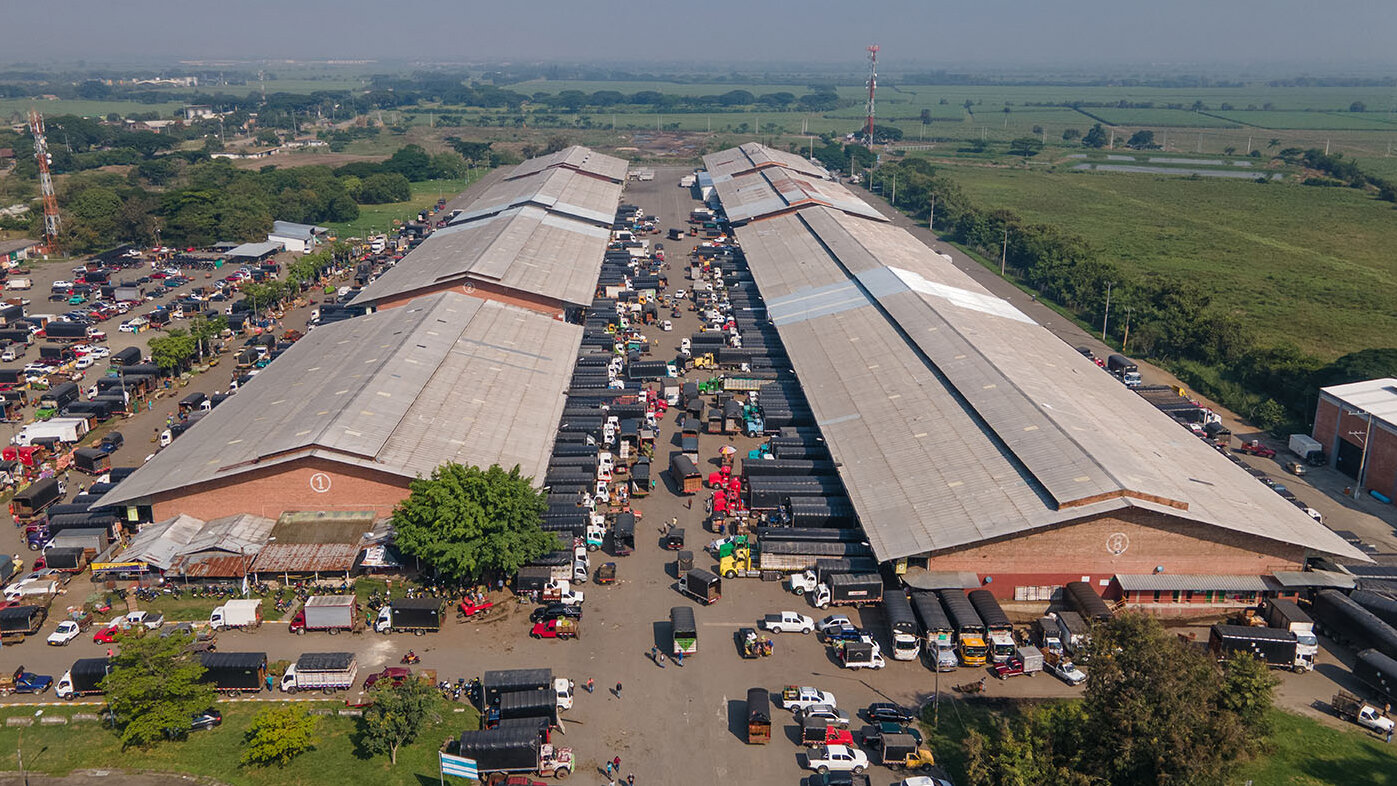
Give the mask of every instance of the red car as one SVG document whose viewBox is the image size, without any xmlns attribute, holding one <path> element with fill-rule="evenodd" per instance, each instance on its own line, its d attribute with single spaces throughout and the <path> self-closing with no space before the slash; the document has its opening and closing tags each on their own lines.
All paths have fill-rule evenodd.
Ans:
<svg viewBox="0 0 1397 786">
<path fill-rule="evenodd" d="M 1256 440 L 1245 443 L 1236 449 L 1236 452 L 1244 453 L 1248 453 L 1259 457 L 1268 458 L 1274 457 L 1277 453 L 1275 449 L 1265 446 Z"/>
<path fill-rule="evenodd" d="M 1013 676 L 1020 676 L 1025 674 L 1024 663 L 1021 659 L 1013 658 L 1005 662 L 994 666 L 992 670 L 995 676 L 1001 680 L 1005 680 Z"/>
<path fill-rule="evenodd" d="M 114 644 L 118 635 L 125 630 L 120 624 L 115 624 L 104 627 L 96 632 L 93 637 L 94 643 L 103 644 Z"/>
<path fill-rule="evenodd" d="M 461 616 L 470 617 L 483 612 L 494 607 L 493 602 L 488 600 L 478 603 L 469 600 L 465 600 L 458 604 L 459 613 Z"/>
<path fill-rule="evenodd" d="M 381 681 L 386 681 L 394 687 L 401 685 L 412 675 L 411 669 L 403 667 L 387 667 L 383 671 L 369 675 L 365 678 L 363 686 L 365 690 L 371 689 L 376 684 Z"/>
<path fill-rule="evenodd" d="M 563 639 L 576 638 L 578 634 L 578 625 L 576 620 L 563 618 L 559 619 L 551 619 L 534 624 L 529 635 L 534 638 L 554 638 Z"/>
</svg>

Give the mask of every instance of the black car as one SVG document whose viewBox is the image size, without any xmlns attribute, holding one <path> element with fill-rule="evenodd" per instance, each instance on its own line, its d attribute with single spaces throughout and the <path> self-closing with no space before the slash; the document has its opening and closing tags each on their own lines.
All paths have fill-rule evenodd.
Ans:
<svg viewBox="0 0 1397 786">
<path fill-rule="evenodd" d="M 222 724 L 222 713 L 213 707 L 204 711 L 192 713 L 189 730 L 172 728 L 167 728 L 163 730 L 167 739 L 181 739 L 185 737 L 188 731 L 209 730 Z"/>
<path fill-rule="evenodd" d="M 871 781 L 868 775 L 839 771 L 832 771 L 827 773 L 810 775 L 806 781 L 807 786 L 870 786 Z"/>
<path fill-rule="evenodd" d="M 553 603 L 534 610 L 530 616 L 530 622 L 540 622 L 552 619 L 565 618 L 580 619 L 582 615 L 582 607 L 578 605 L 570 605 L 559 603 Z"/>
<path fill-rule="evenodd" d="M 830 642 L 837 641 L 861 641 L 866 634 L 866 632 L 859 628 L 851 626 L 841 626 L 834 628 L 829 628 L 824 631 L 825 640 Z"/>
<path fill-rule="evenodd" d="M 865 710 L 865 718 L 871 722 L 877 723 L 881 722 L 908 723 L 914 720 L 916 716 L 895 704 L 888 702 L 876 702 L 869 705 Z"/>
</svg>

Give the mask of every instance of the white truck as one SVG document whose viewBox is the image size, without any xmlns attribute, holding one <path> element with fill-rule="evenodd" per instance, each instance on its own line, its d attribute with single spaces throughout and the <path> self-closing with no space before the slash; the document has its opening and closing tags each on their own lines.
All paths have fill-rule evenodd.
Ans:
<svg viewBox="0 0 1397 786">
<path fill-rule="evenodd" d="M 780 697 L 780 705 L 786 710 L 799 711 L 817 705 L 838 706 L 833 693 L 806 686 L 786 686 L 783 690 Z"/>
<path fill-rule="evenodd" d="M 5 281 L 5 287 L 12 290 L 28 290 L 32 288 L 32 280 L 27 278 L 11 278 Z"/>
<path fill-rule="evenodd" d="M 861 773 L 868 767 L 869 761 L 867 754 L 858 749 L 843 745 L 829 745 L 814 748 L 807 755 L 807 768 L 822 774 L 834 771 Z"/>
<path fill-rule="evenodd" d="M 36 439 L 55 438 L 64 443 L 76 443 L 89 431 L 88 422 L 85 418 L 53 418 L 47 421 L 32 423 L 23 427 L 12 439 L 12 444 L 19 446 L 31 446 Z"/>
<path fill-rule="evenodd" d="M 210 627 L 216 630 L 231 628 L 256 628 L 262 623 L 261 599 L 237 599 L 228 601 L 221 606 L 217 607 L 211 612 L 209 620 Z"/>
<path fill-rule="evenodd" d="M 1331 705 L 1340 718 L 1350 721 L 1384 735 L 1392 733 L 1394 729 L 1394 720 L 1383 715 L 1382 711 L 1347 691 L 1341 691 L 1331 699 Z"/>
<path fill-rule="evenodd" d="M 814 622 L 810 617 L 791 611 L 783 611 L 778 613 L 765 615 L 761 623 L 762 628 L 772 632 L 796 632 L 809 635 L 814 629 Z"/>
<path fill-rule="evenodd" d="M 1311 466 L 1319 466 L 1325 464 L 1325 458 L 1322 446 L 1318 441 L 1305 434 L 1290 434 L 1288 442 L 1288 447 L 1290 451 Z"/>
<path fill-rule="evenodd" d="M 280 690 L 291 695 L 299 691 L 319 690 L 325 693 L 347 690 L 355 683 L 357 676 L 357 657 L 351 652 L 330 652 L 326 653 L 306 653 L 300 656 L 296 662 L 288 667 L 280 682 Z"/>
<path fill-rule="evenodd" d="M 1295 602 L 1282 599 L 1272 599 L 1267 601 L 1266 612 L 1266 619 L 1268 626 L 1288 631 L 1295 634 L 1297 645 L 1295 658 L 1297 665 L 1309 670 L 1313 670 L 1319 647 L 1317 637 L 1314 631 L 1314 622 Z"/>
</svg>

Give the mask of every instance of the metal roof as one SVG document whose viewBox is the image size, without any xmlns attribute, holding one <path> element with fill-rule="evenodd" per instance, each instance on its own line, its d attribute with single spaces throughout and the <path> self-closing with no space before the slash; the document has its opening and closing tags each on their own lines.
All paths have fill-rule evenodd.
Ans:
<svg viewBox="0 0 1397 786">
<path fill-rule="evenodd" d="M 1160 573 L 1158 574 L 1119 574 L 1114 577 L 1124 591 L 1216 591 L 1239 592 L 1264 592 L 1271 588 L 1260 575 L 1213 575 Z"/>
<path fill-rule="evenodd" d="M 169 568 L 178 556 L 199 533 L 205 524 L 202 520 L 183 514 L 170 519 L 150 524 L 140 530 L 121 554 L 119 560 L 125 562 L 143 562 L 163 570 Z"/>
<path fill-rule="evenodd" d="M 768 167 L 779 166 L 798 173 L 823 179 L 830 179 L 831 175 L 825 168 L 801 156 L 774 149 L 757 143 L 746 143 L 739 146 L 703 156 L 706 170 L 713 176 L 715 184 L 720 178 L 737 176 Z"/>
<path fill-rule="evenodd" d="M 24 238 L 16 238 L 18 239 L 0 240 L 0 255 L 6 255 L 39 245 L 40 241 Z"/>
<path fill-rule="evenodd" d="M 254 552 L 265 544 L 276 522 L 272 519 L 247 513 L 239 513 L 211 520 L 204 525 L 196 537 L 192 539 L 180 553 L 186 555 L 209 551 L 221 551 L 233 554 L 245 554 Z"/>
<path fill-rule="evenodd" d="M 721 175 L 714 178 L 714 184 L 728 219 L 735 225 L 813 205 L 823 205 L 876 221 L 886 221 L 885 217 L 837 181 L 826 180 L 780 166 L 771 166 L 752 172 L 733 176 Z"/>
<path fill-rule="evenodd" d="M 291 544 L 271 543 L 264 547 L 253 562 L 250 571 L 254 573 L 272 573 L 343 572 L 353 569 L 360 551 L 360 546 L 345 544 Z"/>
<path fill-rule="evenodd" d="M 272 230 L 268 237 L 288 237 L 305 240 L 313 240 L 316 235 L 328 232 L 327 228 L 319 226 L 285 221 L 274 221 Z"/>
<path fill-rule="evenodd" d="M 313 456 L 408 478 L 426 475 L 442 463 L 519 465 L 523 474 L 542 479 L 583 329 L 524 309 L 455 293 L 438 293 L 404 306 L 316 328 L 169 446 L 101 498 L 100 505 L 119 504 Z"/>
<path fill-rule="evenodd" d="M 530 159 L 515 167 L 505 179 L 517 179 L 550 168 L 564 168 L 590 175 L 604 178 L 620 183 L 626 179 L 628 164 L 627 160 L 598 153 L 589 148 L 578 146 L 572 146 L 556 152 Z"/>
<path fill-rule="evenodd" d="M 268 241 L 260 242 L 244 243 L 233 248 L 226 255 L 230 257 L 238 257 L 259 258 L 281 251 L 284 245 L 280 242 Z"/>
<path fill-rule="evenodd" d="M 1353 575 L 1332 571 L 1317 570 L 1313 571 L 1276 571 L 1273 575 L 1279 586 L 1288 588 L 1297 587 L 1328 587 L 1348 589 L 1354 588 L 1357 583 Z"/>
<path fill-rule="evenodd" d="M 477 280 L 582 306 L 591 304 L 609 239 L 609 229 L 551 213 L 534 206 L 514 208 L 486 218 L 437 230 L 355 298 L 354 304 L 372 303 L 431 287 Z"/>
<path fill-rule="evenodd" d="M 540 207 L 553 214 L 590 222 L 609 229 L 614 221 L 623 189 L 623 184 L 588 176 L 570 169 L 552 168 L 525 175 L 501 180 L 492 185 L 466 207 L 464 212 L 451 221 L 452 225 L 470 222 L 502 212 L 511 208 L 529 205 Z"/>
<path fill-rule="evenodd" d="M 1360 556 L 1351 546 L 1261 484 L 1022 313 L 987 290 L 902 229 L 816 205 L 736 229 L 756 280 L 877 557 L 886 560 L 958 547 L 1134 507 L 1343 556 Z"/>
<path fill-rule="evenodd" d="M 1370 415 L 1391 429 L 1397 429 L 1397 379 L 1387 377 L 1322 388 L 1321 393 L 1333 399 L 1340 404 Z"/>
</svg>

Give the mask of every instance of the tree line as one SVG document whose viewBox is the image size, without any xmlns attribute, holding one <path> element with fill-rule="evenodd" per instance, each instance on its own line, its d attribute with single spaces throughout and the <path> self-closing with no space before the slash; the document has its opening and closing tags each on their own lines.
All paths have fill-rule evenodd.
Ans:
<svg viewBox="0 0 1397 786">
<path fill-rule="evenodd" d="M 934 231 L 992 260 L 1003 254 L 1008 272 L 1088 325 L 1102 325 L 1110 286 L 1109 337 L 1120 346 L 1128 333 L 1130 353 L 1165 363 L 1189 384 L 1266 429 L 1288 422 L 1306 422 L 1312 415 L 1319 387 L 1397 373 L 1397 348 L 1362 350 L 1328 363 L 1291 345 L 1276 345 L 1262 340 L 1239 314 L 1221 308 L 1207 289 L 1191 279 L 1129 271 L 1107 260 L 1083 238 L 1053 225 L 1032 223 L 1008 209 L 990 209 L 974 204 L 953 181 L 942 175 L 926 159 L 905 159 L 882 165 L 879 179 L 890 179 L 896 172 L 899 203 L 915 217 L 927 220 L 935 195 Z"/>
</svg>

